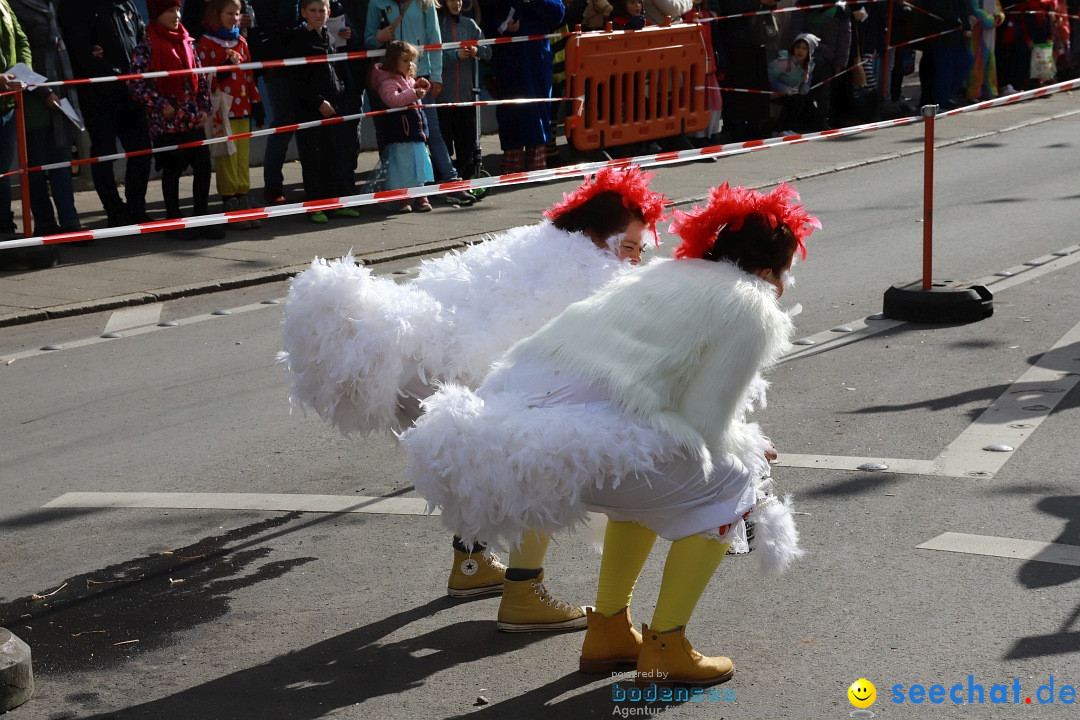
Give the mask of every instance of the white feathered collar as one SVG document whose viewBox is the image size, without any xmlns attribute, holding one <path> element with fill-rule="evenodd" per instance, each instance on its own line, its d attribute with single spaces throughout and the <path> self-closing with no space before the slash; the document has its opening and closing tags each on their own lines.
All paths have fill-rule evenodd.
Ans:
<svg viewBox="0 0 1080 720">
<path fill-rule="evenodd" d="M 742 424 L 747 394 L 759 372 L 777 361 L 788 345 L 793 325 L 788 315 L 779 307 L 773 286 L 731 264 L 699 260 L 656 259 L 633 273 L 621 275 L 590 297 L 573 305 L 534 335 L 514 346 L 507 358 L 538 357 L 609 390 L 618 406 L 670 435 L 679 445 L 698 454 L 708 465 L 713 452 L 733 451 L 732 424 Z"/>
</svg>

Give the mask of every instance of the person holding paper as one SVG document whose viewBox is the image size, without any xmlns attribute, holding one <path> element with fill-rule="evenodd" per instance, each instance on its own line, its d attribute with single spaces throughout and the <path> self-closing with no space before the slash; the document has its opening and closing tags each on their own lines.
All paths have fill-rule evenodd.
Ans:
<svg viewBox="0 0 1080 720">
<path fill-rule="evenodd" d="M 132 0 L 55 0 L 62 37 L 69 53 L 74 77 L 79 78 L 123 74 L 130 71 L 132 54 L 144 36 L 145 24 Z M 78 97 L 91 143 L 90 153 L 96 157 L 117 153 L 117 137 L 126 152 L 150 149 L 151 141 L 144 107 L 133 100 L 124 83 L 114 82 L 79 86 Z M 124 199 L 119 194 L 112 162 L 93 163 L 90 167 L 94 185 L 111 227 L 152 220 L 146 213 L 145 198 L 150 173 L 151 159 L 149 154 L 125 159 Z"/>
<path fill-rule="evenodd" d="M 31 166 L 67 162 L 72 158 L 71 150 L 76 131 L 83 129 L 81 115 L 75 93 L 63 87 L 40 88 L 26 95 L 25 107 L 28 159 Z M 73 76 L 66 48 L 62 41 L 52 0 L 8 0 L 29 42 L 32 55 L 32 70 L 50 80 L 70 80 Z M 74 198 L 71 167 L 61 167 L 46 171 L 31 173 L 29 179 L 31 208 L 37 235 L 75 232 L 82 229 Z"/>
</svg>

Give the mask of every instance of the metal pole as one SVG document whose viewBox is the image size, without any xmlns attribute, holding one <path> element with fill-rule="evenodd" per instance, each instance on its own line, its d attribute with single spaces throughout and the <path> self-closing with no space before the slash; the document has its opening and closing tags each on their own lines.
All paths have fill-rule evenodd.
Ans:
<svg viewBox="0 0 1080 720">
<path fill-rule="evenodd" d="M 933 210 L 934 158 L 934 127 L 935 119 L 938 109 L 938 105 L 924 105 L 921 109 L 921 113 L 924 119 L 924 179 L 923 244 L 923 260 L 922 291 L 929 291 L 932 283 L 932 244 Z"/>
<path fill-rule="evenodd" d="M 14 95 L 15 105 L 14 109 L 16 125 L 17 149 L 19 168 L 24 170 L 29 166 L 27 148 L 23 92 L 21 90 Z M 30 201 L 29 176 L 25 171 L 19 174 L 24 231 L 24 237 L 33 237 L 33 225 Z"/>
</svg>

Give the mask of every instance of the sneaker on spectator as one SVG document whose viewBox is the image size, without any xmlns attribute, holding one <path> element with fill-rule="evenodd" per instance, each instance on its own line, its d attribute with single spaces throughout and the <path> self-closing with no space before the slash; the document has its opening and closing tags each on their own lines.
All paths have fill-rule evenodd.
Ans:
<svg viewBox="0 0 1080 720">
<path fill-rule="evenodd" d="M 221 225 L 211 225 L 198 228 L 198 233 L 201 238 L 212 240 L 220 240 L 225 239 L 226 235 L 225 227 Z"/>
<path fill-rule="evenodd" d="M 277 205 L 285 203 L 286 199 L 283 194 L 283 188 L 279 185 L 269 185 L 264 190 L 264 199 L 266 206 Z"/>
<path fill-rule="evenodd" d="M 433 209 L 427 196 L 415 199 L 412 209 L 417 212 L 429 212 Z"/>
<path fill-rule="evenodd" d="M 359 218 L 360 214 L 356 209 L 348 207 L 333 209 L 329 213 L 329 217 L 342 218 Z"/>
<path fill-rule="evenodd" d="M 465 191 L 447 193 L 442 196 L 448 204 L 467 206 L 474 204 L 477 200 L 477 198 Z"/>
<path fill-rule="evenodd" d="M 317 224 L 325 224 L 328 222 L 328 218 L 326 214 L 322 211 L 317 211 L 309 213 L 308 218 L 310 222 Z"/>
<path fill-rule="evenodd" d="M 1017 92 L 1011 84 L 1007 84 L 1000 89 L 999 96 L 1004 96 L 1014 94 Z"/>
</svg>

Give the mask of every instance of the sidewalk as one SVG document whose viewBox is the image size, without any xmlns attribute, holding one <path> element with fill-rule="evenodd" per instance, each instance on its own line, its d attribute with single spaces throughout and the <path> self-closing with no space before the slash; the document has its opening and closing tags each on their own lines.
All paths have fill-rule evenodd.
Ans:
<svg viewBox="0 0 1080 720">
<path fill-rule="evenodd" d="M 580 180 L 572 179 L 554 183 L 522 185 L 491 191 L 483 201 L 469 208 L 458 208 L 433 197 L 434 212 L 393 217 L 376 207 L 361 207 L 361 219 L 339 220 L 320 226 L 309 223 L 304 215 L 263 221 L 261 230 L 230 231 L 226 240 L 172 241 L 159 234 L 99 240 L 87 245 L 61 245 L 61 265 L 43 271 L 0 271 L 0 327 L 283 279 L 305 268 L 315 256 L 337 257 L 351 250 L 368 264 L 444 251 L 507 228 L 539 221 L 542 211 Z M 923 126 L 917 124 L 851 136 L 757 151 L 713 161 L 702 160 L 658 168 L 655 186 L 680 205 L 701 199 L 709 187 L 723 181 L 756 186 L 792 180 L 922 152 Z M 936 125 L 936 146 L 1008 131 L 1080 111 L 1071 92 L 1046 98 L 939 120 Z M 93 189 L 78 191 L 76 201 L 86 227 L 102 227 L 105 219 Z M 299 163 L 293 161 L 284 167 L 289 201 L 302 200 Z M 152 179 L 148 194 L 148 211 L 155 217 L 163 217 L 160 184 Z M 484 137 L 484 151 L 490 170 L 496 171 L 499 150 L 497 136 Z M 365 152 L 359 156 L 357 188 L 377 161 L 377 153 Z M 262 199 L 261 169 L 253 168 L 253 199 Z M 190 177 L 181 183 L 181 198 L 190 197 Z M 211 209 L 220 208 L 213 195 Z"/>
</svg>

